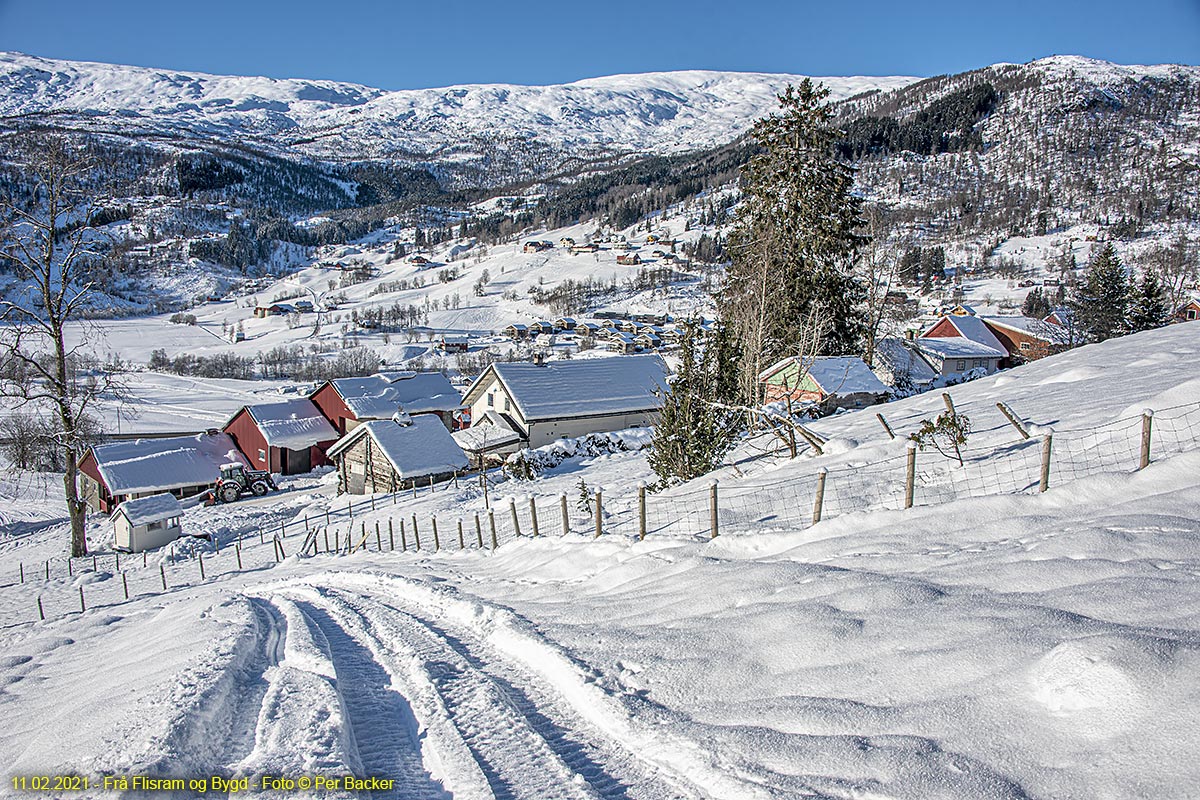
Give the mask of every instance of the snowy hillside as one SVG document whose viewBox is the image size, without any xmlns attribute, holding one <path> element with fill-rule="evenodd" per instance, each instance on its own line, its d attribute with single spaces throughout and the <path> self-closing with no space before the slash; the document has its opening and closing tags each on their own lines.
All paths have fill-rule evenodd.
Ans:
<svg viewBox="0 0 1200 800">
<path fill-rule="evenodd" d="M 123 561 L 132 599 L 124 600 L 103 520 L 91 523 L 99 570 L 81 560 L 70 577 L 58 561 L 48 582 L 32 568 L 60 552 L 64 526 L 50 501 L 0 546 L 8 566 L 1 581 L 0 752 L 13 771 L 174 776 L 372 776 L 397 781 L 374 798 L 785 798 L 1188 798 L 1200 778 L 1195 717 L 1200 711 L 1200 491 L 1195 480 L 1200 454 L 1167 448 L 1171 430 L 1200 443 L 1200 341 L 1185 324 L 1074 350 L 952 390 L 959 409 L 974 422 L 971 446 L 1005 460 L 1026 446 L 993 405 L 1004 399 L 1041 434 L 1053 429 L 1062 451 L 1123 456 L 1075 475 L 1057 467 L 1048 492 L 971 484 L 964 493 L 984 495 L 937 505 L 926 495 L 913 510 L 841 510 L 813 527 L 807 523 L 811 478 L 822 465 L 835 477 L 904 455 L 903 441 L 889 441 L 872 413 L 881 410 L 903 435 L 942 405 L 936 394 L 824 419 L 813 427 L 830 440 L 827 455 L 790 460 L 749 442 L 718 475 L 723 498 L 753 491 L 758 522 L 732 521 L 711 541 L 707 531 L 707 480 L 649 499 L 685 524 L 638 542 L 626 525 L 593 540 L 589 517 L 574 507 L 578 482 L 601 487 L 615 509 L 650 474 L 639 452 L 571 459 L 532 482 L 505 481 L 491 491 L 502 546 L 478 548 L 472 518 L 487 512 L 474 484 L 397 498 L 355 516 L 353 532 L 382 525 L 382 553 L 372 535 L 365 553 L 288 558 L 278 566 L 255 532 L 343 506 L 328 480 L 300 479 L 276 497 L 185 513 L 185 527 L 213 533 L 223 546 L 182 545 L 193 558 Z M 544 500 L 541 537 L 514 538 L 507 518 L 509 497 Z M 1159 411 L 1157 454 L 1144 472 L 1133 472 L 1141 409 Z M 570 536 L 558 534 L 558 494 L 570 494 Z M 388 548 L 388 530 L 409 525 L 406 553 Z M 232 542 L 244 534 L 245 568 L 237 570 Z M 431 521 L 441 522 L 441 552 L 431 552 Z M 48 622 L 34 622 L 38 596 L 45 598 Z M 344 540 L 347 525 L 336 518 L 329 535 Z M 455 520 L 465 520 L 467 535 L 460 550 Z M 77 614 L 82 590 L 94 609 Z M 413 553 L 416 524 L 426 542 Z"/>
<path fill-rule="evenodd" d="M 49 60 L 15 53 L 0 54 L 0 121 L 43 117 L 96 132 L 230 140 L 237 138 L 271 152 L 302 153 L 333 162 L 379 159 L 467 160 L 486 156 L 487 148 L 533 139 L 541 146 L 582 158 L 627 152 L 670 153 L 710 147 L 733 140 L 775 105 L 775 94 L 799 76 L 695 71 L 604 77 L 558 86 L 475 85 L 389 92 L 346 83 L 220 76 L 94 63 Z M 837 100 L 873 90 L 898 88 L 917 79 L 902 77 L 821 77 Z"/>
</svg>

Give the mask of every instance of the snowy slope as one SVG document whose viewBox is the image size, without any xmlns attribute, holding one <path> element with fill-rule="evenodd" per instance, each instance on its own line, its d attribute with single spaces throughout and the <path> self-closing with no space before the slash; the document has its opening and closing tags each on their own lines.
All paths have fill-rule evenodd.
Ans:
<svg viewBox="0 0 1200 800">
<path fill-rule="evenodd" d="M 1200 453 L 1158 457 L 1145 472 L 1056 477 L 1049 492 L 998 495 L 923 507 L 844 514 L 810 527 L 775 523 L 729 526 L 719 536 L 590 537 L 586 515 L 571 510 L 572 536 L 557 536 L 557 517 L 544 518 L 541 538 L 514 540 L 507 528 L 495 554 L 475 547 L 471 518 L 484 500 L 475 486 L 426 492 L 361 517 L 362 525 L 419 518 L 425 542 L 419 554 L 391 552 L 289 559 L 275 568 L 269 547 L 247 542 L 247 571 L 237 572 L 229 544 L 237 534 L 333 506 L 329 484 L 286 492 L 262 505 L 188 510 L 184 525 L 216 534 L 226 546 L 205 556 L 209 577 L 201 582 L 195 560 L 164 564 L 174 591 L 161 593 L 156 563 L 129 571 L 134 598 L 125 602 L 103 545 L 99 571 L 16 584 L 10 568 L 0 583 L 0 649 L 0 752 L 14 772 L 70 769 L 165 774 L 357 773 L 397 779 L 387 797 L 774 798 L 1188 798 L 1200 777 L 1195 717 L 1200 709 Z M 1070 352 L 952 390 L 959 409 L 975 422 L 972 444 L 1020 446 L 992 403 L 1003 398 L 1028 420 L 1061 435 L 1106 426 L 1147 406 L 1161 410 L 1200 399 L 1200 342 L 1189 324 Z M 920 396 L 869 411 L 826 418 L 817 427 L 836 444 L 824 458 L 751 457 L 719 473 L 723 492 L 762 486 L 763 515 L 794 500 L 788 490 L 819 468 L 877 461 L 904 446 L 887 440 L 872 413 L 881 409 L 901 432 L 939 408 L 940 396 Z M 648 474 L 642 454 L 627 453 L 569 462 L 535 482 L 505 484 L 499 491 L 553 498 L 582 480 L 620 498 Z M 35 563 L 58 548 L 63 527 L 49 519 L 47 529 L 0 545 L 7 562 Z M 77 584 L 104 606 L 80 615 L 69 610 Z M 54 604 L 47 623 L 27 623 L 39 592 Z M 428 519 L 437 514 L 443 551 L 430 553 Z M 468 520 L 468 550 L 458 550 L 454 519 Z M 492 495 L 502 523 L 508 503 Z M 682 490 L 708 494 L 704 480 Z"/>
<path fill-rule="evenodd" d="M 577 157 L 611 152 L 679 152 L 729 142 L 775 106 L 775 94 L 800 76 L 693 71 L 605 77 L 557 86 L 477 85 L 388 92 L 347 83 L 220 76 L 105 64 L 51 60 L 15 53 L 0 53 L 0 117 L 48 117 L 95 131 L 246 140 L 270 150 L 302 153 L 335 161 L 408 157 L 416 153 L 425 158 L 486 156 L 482 145 L 532 139 L 557 150 L 573 149 Z M 821 77 L 837 100 L 875 89 L 894 89 L 916 80 L 908 77 Z"/>
</svg>

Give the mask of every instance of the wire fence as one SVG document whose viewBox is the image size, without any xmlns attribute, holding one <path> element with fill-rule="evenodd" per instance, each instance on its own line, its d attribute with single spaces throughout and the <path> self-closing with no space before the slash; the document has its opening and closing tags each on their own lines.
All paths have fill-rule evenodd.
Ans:
<svg viewBox="0 0 1200 800">
<path fill-rule="evenodd" d="M 347 556 L 368 552 L 424 554 L 435 552 L 492 551 L 521 537 L 574 535 L 593 536 L 704 538 L 747 530 L 802 530 L 821 520 L 856 512 L 939 505 L 966 498 L 1034 493 L 1090 475 L 1136 472 L 1150 463 L 1200 448 L 1200 406 L 1198 402 L 1125 418 L 1093 428 L 1047 432 L 994 446 L 962 449 L 961 461 L 912 447 L 893 457 L 859 463 L 851 462 L 778 481 L 683 487 L 655 493 L 641 486 L 634 495 L 509 497 L 482 510 L 450 515 L 417 515 L 400 505 L 414 490 L 370 497 L 316 514 L 311 514 L 226 542 L 184 539 L 153 555 L 113 553 L 25 566 L 0 589 L 0 598 L 22 583 L 40 584 L 35 607 L 22 611 L 5 602 L 8 626 L 124 603 L 136 597 L 192 586 L 229 573 L 268 569 L 293 554 Z M 420 494 L 457 489 L 458 479 L 416 490 Z"/>
</svg>

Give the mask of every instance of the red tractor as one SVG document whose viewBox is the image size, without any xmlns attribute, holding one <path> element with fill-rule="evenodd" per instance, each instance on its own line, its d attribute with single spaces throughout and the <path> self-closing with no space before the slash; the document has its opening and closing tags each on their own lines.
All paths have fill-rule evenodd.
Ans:
<svg viewBox="0 0 1200 800">
<path fill-rule="evenodd" d="M 255 496 L 264 496 L 271 490 L 278 490 L 268 471 L 251 469 L 239 463 L 228 463 L 221 466 L 221 476 L 214 488 L 208 492 L 208 504 L 219 502 L 231 503 L 236 501 L 243 495 L 249 493 Z"/>
</svg>

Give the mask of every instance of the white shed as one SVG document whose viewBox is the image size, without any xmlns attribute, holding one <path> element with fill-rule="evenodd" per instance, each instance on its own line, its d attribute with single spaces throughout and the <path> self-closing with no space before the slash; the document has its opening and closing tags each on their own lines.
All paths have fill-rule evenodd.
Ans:
<svg viewBox="0 0 1200 800">
<path fill-rule="evenodd" d="M 114 526 L 114 545 L 116 549 L 131 552 L 138 552 L 160 547 L 182 536 L 181 517 L 183 512 L 179 501 L 168 492 L 125 501 L 117 506 L 111 518 Z"/>
</svg>

